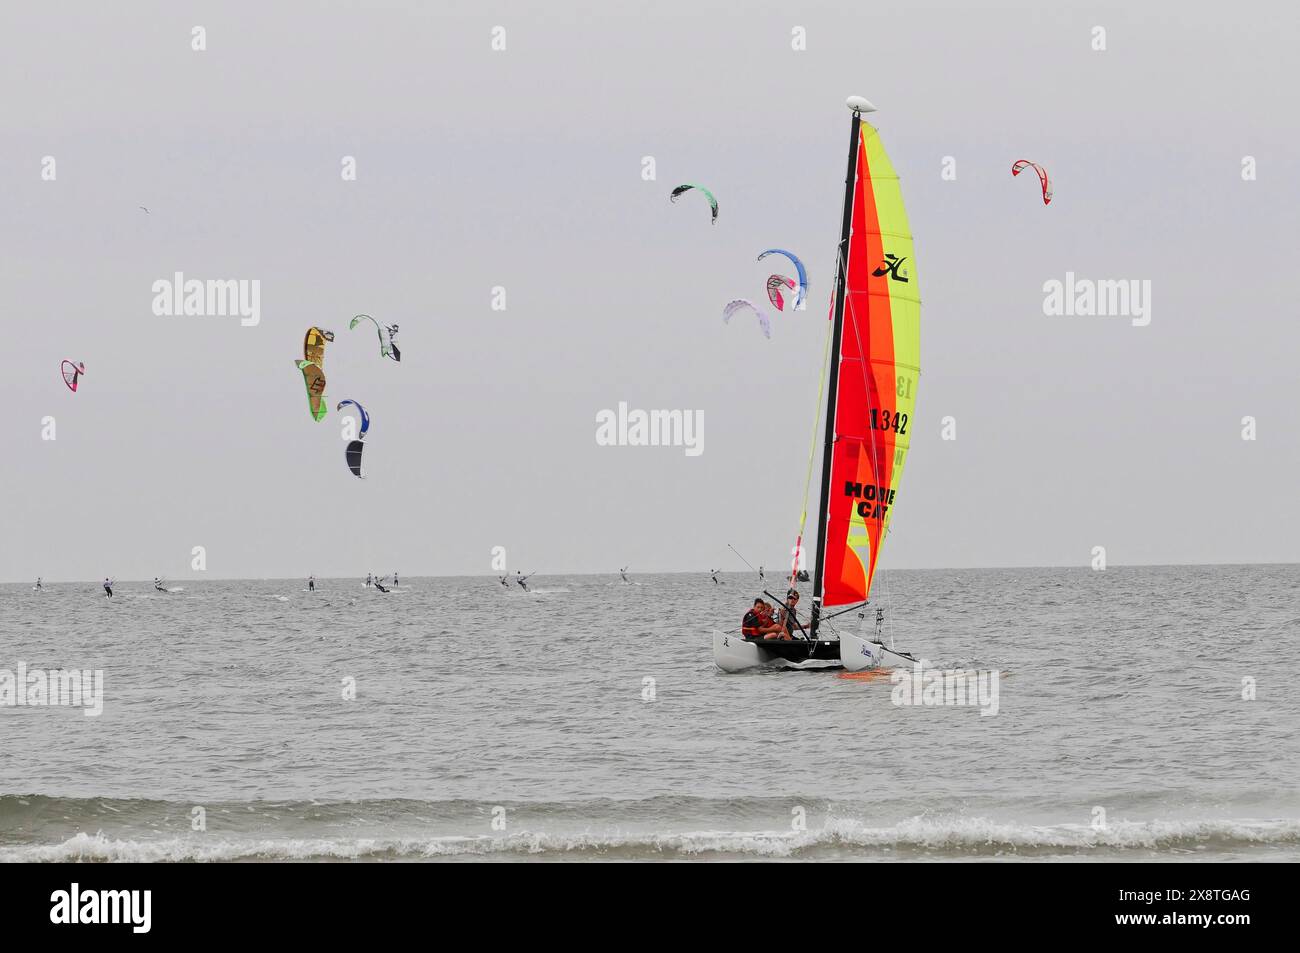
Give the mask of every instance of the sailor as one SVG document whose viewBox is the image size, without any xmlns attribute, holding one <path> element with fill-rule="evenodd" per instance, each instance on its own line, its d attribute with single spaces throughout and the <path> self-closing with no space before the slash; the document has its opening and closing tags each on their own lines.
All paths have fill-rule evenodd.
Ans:
<svg viewBox="0 0 1300 953">
<path fill-rule="evenodd" d="M 765 638 L 776 638 L 789 639 L 793 638 L 793 632 L 796 627 L 806 634 L 806 630 L 802 624 L 797 621 L 797 608 L 800 596 L 797 590 L 792 588 L 787 591 L 786 601 L 778 615 L 778 623 L 781 633 L 765 636 Z"/>
<path fill-rule="evenodd" d="M 308 592 L 315 592 L 314 575 L 309 575 L 308 586 Z"/>
<path fill-rule="evenodd" d="M 764 625 L 764 612 L 765 604 L 763 599 L 760 597 L 755 599 L 752 608 L 744 616 L 742 622 L 742 635 L 746 637 L 757 637 L 761 635 L 761 631 Z M 770 623 L 770 614 L 766 619 Z"/>
<path fill-rule="evenodd" d="M 112 585 L 112 581 L 106 577 L 102 585 L 108 597 L 113 597 Z"/>
</svg>

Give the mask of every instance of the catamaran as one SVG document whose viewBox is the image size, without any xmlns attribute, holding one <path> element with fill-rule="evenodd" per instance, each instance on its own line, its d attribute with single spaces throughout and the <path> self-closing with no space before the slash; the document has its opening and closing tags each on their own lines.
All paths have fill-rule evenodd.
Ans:
<svg viewBox="0 0 1300 953">
<path fill-rule="evenodd" d="M 913 243 L 896 174 L 874 127 L 861 118 L 876 107 L 856 95 L 846 101 L 852 120 L 835 283 L 817 411 L 817 424 L 821 424 L 822 396 L 826 396 L 821 458 L 820 500 L 810 616 L 805 631 L 796 630 L 790 641 L 714 632 L 714 663 L 727 672 L 773 663 L 796 667 L 841 667 L 853 671 L 913 664 L 912 656 L 883 644 L 883 610 L 876 608 L 874 634 L 870 637 L 839 630 L 834 620 L 845 615 L 866 621 L 869 596 L 883 541 L 888 533 L 914 426 L 914 409 L 919 372 L 920 308 Z M 789 585 L 799 582 L 808 493 L 817 447 L 815 434 Z"/>
</svg>

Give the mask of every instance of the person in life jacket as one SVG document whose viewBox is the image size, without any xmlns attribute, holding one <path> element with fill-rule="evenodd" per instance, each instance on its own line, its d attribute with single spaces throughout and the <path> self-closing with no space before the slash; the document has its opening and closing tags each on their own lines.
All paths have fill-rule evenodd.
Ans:
<svg viewBox="0 0 1300 953">
<path fill-rule="evenodd" d="M 742 636 L 754 638 L 779 638 L 783 631 L 783 627 L 774 621 L 772 615 L 772 607 L 760 598 L 756 598 L 753 607 L 745 616 L 742 622 Z"/>
</svg>

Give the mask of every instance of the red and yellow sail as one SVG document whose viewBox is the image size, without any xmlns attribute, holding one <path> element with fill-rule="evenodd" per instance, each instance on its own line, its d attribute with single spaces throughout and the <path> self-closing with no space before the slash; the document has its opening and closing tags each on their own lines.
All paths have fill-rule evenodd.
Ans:
<svg viewBox="0 0 1300 953">
<path fill-rule="evenodd" d="M 920 307 L 913 243 L 897 176 L 874 127 L 863 121 L 860 127 L 846 268 L 835 405 L 827 411 L 835 415 L 826 528 L 823 540 L 822 605 L 833 607 L 867 600 L 881 550 L 897 501 L 897 493 L 915 423 L 914 412 L 919 373 Z"/>
</svg>

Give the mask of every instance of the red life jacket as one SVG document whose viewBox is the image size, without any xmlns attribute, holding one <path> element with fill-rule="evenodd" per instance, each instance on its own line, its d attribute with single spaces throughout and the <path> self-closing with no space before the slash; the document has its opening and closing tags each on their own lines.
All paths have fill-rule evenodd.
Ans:
<svg viewBox="0 0 1300 953">
<path fill-rule="evenodd" d="M 762 623 L 760 617 L 753 609 L 744 616 L 742 623 L 742 635 L 747 636 L 754 636 L 759 634 L 759 627 Z"/>
</svg>

